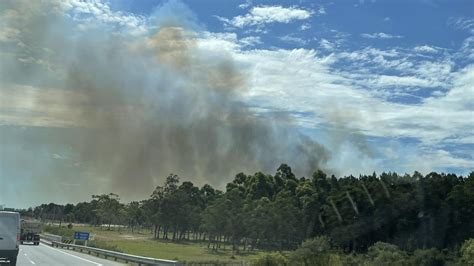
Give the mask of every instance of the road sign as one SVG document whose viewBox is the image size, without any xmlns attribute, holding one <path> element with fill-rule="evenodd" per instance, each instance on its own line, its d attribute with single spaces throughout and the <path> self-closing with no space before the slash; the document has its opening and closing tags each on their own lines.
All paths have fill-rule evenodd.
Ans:
<svg viewBox="0 0 474 266">
<path fill-rule="evenodd" d="M 89 240 L 89 233 L 87 232 L 75 232 L 74 235 L 74 239 L 77 240 Z"/>
</svg>

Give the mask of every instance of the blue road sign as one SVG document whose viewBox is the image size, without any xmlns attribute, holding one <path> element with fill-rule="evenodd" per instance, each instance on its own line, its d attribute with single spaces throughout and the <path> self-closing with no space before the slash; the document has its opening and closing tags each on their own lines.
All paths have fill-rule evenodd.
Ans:
<svg viewBox="0 0 474 266">
<path fill-rule="evenodd" d="M 89 233 L 87 232 L 75 232 L 74 235 L 74 239 L 77 240 L 89 240 Z"/>
</svg>

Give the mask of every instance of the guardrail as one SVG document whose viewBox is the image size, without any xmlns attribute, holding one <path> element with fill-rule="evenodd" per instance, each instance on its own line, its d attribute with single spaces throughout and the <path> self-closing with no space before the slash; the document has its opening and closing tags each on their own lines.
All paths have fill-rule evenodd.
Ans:
<svg viewBox="0 0 474 266">
<path fill-rule="evenodd" d="M 90 247 L 71 244 L 66 244 L 56 241 L 52 241 L 50 246 L 56 247 L 65 248 L 79 251 L 83 253 L 94 254 L 99 257 L 102 256 L 107 259 L 112 257 L 116 261 L 119 259 L 127 263 L 136 263 L 140 266 L 141 265 L 151 265 L 166 266 L 173 265 L 178 266 L 182 265 L 177 261 L 160 259 L 139 256 L 133 255 L 112 251 L 96 248 Z"/>
<path fill-rule="evenodd" d="M 45 240 L 51 242 L 55 241 L 56 242 L 62 242 L 62 237 L 60 236 L 46 233 L 44 234 L 40 234 L 40 239 Z"/>
</svg>

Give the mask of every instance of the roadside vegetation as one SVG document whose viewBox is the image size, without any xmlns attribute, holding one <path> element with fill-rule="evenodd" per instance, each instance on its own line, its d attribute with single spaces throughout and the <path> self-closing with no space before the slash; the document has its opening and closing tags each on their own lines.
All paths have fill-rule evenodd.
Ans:
<svg viewBox="0 0 474 266">
<path fill-rule="evenodd" d="M 70 229 L 65 225 L 54 224 L 44 226 L 44 231 L 48 233 L 63 236 L 63 239 L 70 242 L 74 239 L 72 237 L 75 231 L 82 231 L 91 233 L 92 240 L 88 242 L 88 246 L 111 250 L 114 251 L 143 256 L 174 260 L 178 260 L 184 262 L 207 262 L 213 264 L 230 264 L 234 263 L 236 264 L 254 261 L 260 257 L 258 256 L 265 253 L 263 251 L 241 252 L 238 254 L 233 254 L 232 250 L 228 248 L 215 251 L 207 249 L 207 243 L 187 240 L 179 241 L 157 240 L 153 238 L 153 231 L 148 229 L 135 230 L 131 232 L 130 228 L 114 226 L 109 229 L 108 226 L 73 225 Z M 83 245 L 84 241 L 76 241 L 76 244 Z"/>
<path fill-rule="evenodd" d="M 54 224 L 45 229 L 52 233 L 71 236 L 73 231 L 89 231 L 96 237 L 97 245 L 107 243 L 111 248 L 133 254 L 188 261 L 220 260 L 235 261 L 247 261 L 260 265 L 430 265 L 474 263 L 474 172 L 465 177 L 434 172 L 424 176 L 419 173 L 400 175 L 393 173 L 386 173 L 355 177 L 351 176 L 339 178 L 317 171 L 309 178 L 296 178 L 289 166 L 282 164 L 273 176 L 259 172 L 252 175 L 241 173 L 221 191 L 207 185 L 199 187 L 188 181 L 180 182 L 178 175 L 170 174 L 162 186 L 157 187 L 147 199 L 123 204 L 117 194 L 94 195 L 89 202 L 61 205 L 50 203 L 26 210 L 21 213 Z"/>
</svg>

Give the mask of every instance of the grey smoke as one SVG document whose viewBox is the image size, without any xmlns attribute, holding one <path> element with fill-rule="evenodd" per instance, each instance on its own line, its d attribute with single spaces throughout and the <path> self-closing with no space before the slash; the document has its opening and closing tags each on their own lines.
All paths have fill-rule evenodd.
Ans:
<svg viewBox="0 0 474 266">
<path fill-rule="evenodd" d="M 290 117 L 285 115 L 259 114 L 240 101 L 239 95 L 248 88 L 245 75 L 230 55 L 202 50 L 196 44 L 197 26 L 185 22 L 188 18 L 173 13 L 172 3 L 157 10 L 155 16 L 172 18 L 157 23 L 153 32 L 138 36 L 100 25 L 81 28 L 63 14 L 58 3 L 2 1 L 2 25 L 18 31 L 7 41 L 2 41 L 2 90 L 11 90 L 10 84 L 19 84 L 35 87 L 35 92 L 30 108 L 39 111 L 49 119 L 43 119 L 43 126 L 57 128 L 54 134 L 42 139 L 50 146 L 71 152 L 63 159 L 72 161 L 73 168 L 58 167 L 39 173 L 43 181 L 58 180 L 69 174 L 64 171 L 77 171 L 92 176 L 85 186 L 92 187 L 101 182 L 106 182 L 110 190 L 126 198 L 143 198 L 171 172 L 200 185 L 207 183 L 221 187 L 239 172 L 252 173 L 258 171 L 274 172 L 280 163 L 288 163 L 300 175 L 309 175 L 316 169 L 324 169 L 330 155 L 324 147 L 296 130 Z M 159 14 L 166 11 L 166 17 Z"/>
</svg>

